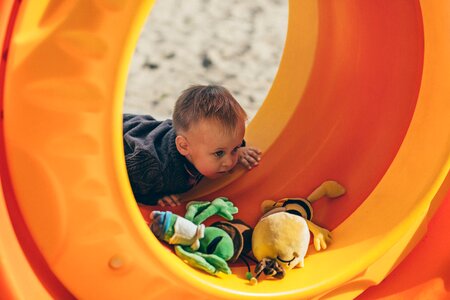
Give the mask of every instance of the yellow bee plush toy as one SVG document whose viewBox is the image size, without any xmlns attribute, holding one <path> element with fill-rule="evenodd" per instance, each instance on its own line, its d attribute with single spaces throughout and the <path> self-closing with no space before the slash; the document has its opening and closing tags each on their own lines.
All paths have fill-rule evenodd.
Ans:
<svg viewBox="0 0 450 300">
<path fill-rule="evenodd" d="M 327 230 L 311 222 L 313 214 L 311 203 L 325 196 L 333 198 L 343 195 L 345 192 L 345 188 L 335 181 L 326 181 L 310 194 L 306 199 L 300 198 L 287 198 L 277 201 L 267 200 L 262 203 L 261 207 L 263 215 L 255 227 L 253 232 L 252 241 L 252 248 L 254 256 L 259 262 L 255 269 L 256 276 L 250 279 L 251 284 L 256 284 L 258 278 L 262 272 L 266 275 L 278 278 L 283 278 L 286 270 L 304 266 L 304 260 L 310 241 L 310 232 L 312 232 L 314 241 L 314 246 L 317 251 L 327 248 L 327 243 L 331 242 L 331 233 Z"/>
</svg>

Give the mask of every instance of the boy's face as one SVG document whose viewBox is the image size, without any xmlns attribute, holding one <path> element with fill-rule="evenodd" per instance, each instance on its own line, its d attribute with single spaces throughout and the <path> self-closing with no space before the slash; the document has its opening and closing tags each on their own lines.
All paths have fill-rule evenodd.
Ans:
<svg viewBox="0 0 450 300">
<path fill-rule="evenodd" d="M 244 122 L 240 122 L 232 134 L 225 131 L 220 123 L 214 120 L 200 120 L 192 126 L 188 131 L 177 137 L 177 147 L 180 153 L 186 157 L 196 168 L 200 173 L 209 178 L 217 178 L 223 176 L 235 166 L 238 160 L 238 155 L 237 151 L 242 143 L 245 132 L 245 126 Z"/>
</svg>

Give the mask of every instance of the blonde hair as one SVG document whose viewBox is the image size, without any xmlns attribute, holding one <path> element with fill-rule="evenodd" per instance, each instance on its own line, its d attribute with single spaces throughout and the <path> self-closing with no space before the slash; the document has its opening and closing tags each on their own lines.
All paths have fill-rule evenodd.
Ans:
<svg viewBox="0 0 450 300">
<path fill-rule="evenodd" d="M 202 120 L 215 120 L 219 122 L 227 132 L 233 132 L 240 121 L 244 123 L 247 119 L 247 115 L 244 110 L 227 89 L 221 86 L 213 85 L 196 85 L 190 87 L 182 92 L 175 105 L 173 115 L 173 123 L 176 133 L 188 131 L 191 125 Z"/>
</svg>

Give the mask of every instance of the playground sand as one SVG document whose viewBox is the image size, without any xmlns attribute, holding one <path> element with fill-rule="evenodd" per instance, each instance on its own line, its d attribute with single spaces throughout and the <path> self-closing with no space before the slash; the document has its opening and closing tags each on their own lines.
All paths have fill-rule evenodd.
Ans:
<svg viewBox="0 0 450 300">
<path fill-rule="evenodd" d="M 130 67 L 124 105 L 124 112 L 130 113 L 149 114 L 158 119 L 170 118 L 175 100 L 182 90 L 193 84 L 220 84 L 228 88 L 245 109 L 251 119 L 265 98 L 277 71 L 284 44 L 287 25 L 288 0 L 241 1 L 237 0 L 191 0 L 187 1 L 169 0 L 158 0 L 155 5 L 144 27 L 137 45 Z"/>
</svg>

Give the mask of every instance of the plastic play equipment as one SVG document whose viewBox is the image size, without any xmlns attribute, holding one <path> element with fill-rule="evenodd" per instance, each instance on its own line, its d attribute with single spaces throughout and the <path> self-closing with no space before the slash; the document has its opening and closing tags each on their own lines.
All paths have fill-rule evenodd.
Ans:
<svg viewBox="0 0 450 300">
<path fill-rule="evenodd" d="M 136 207 L 128 182 L 123 155 L 121 128 L 122 101 L 128 65 L 141 28 L 152 6 L 151 1 L 99 0 L 92 1 L 10 1 L 1 2 L 0 18 L 2 49 L 0 92 L 2 112 L 0 132 L 1 179 L 0 218 L 0 290 L 3 298 L 44 299 L 48 298 L 115 299 L 152 299 L 162 295 L 177 299 L 247 299 L 354 298 L 371 299 L 384 296 L 431 295 L 438 297 L 448 296 L 450 250 L 448 235 L 450 224 L 443 216 L 449 212 L 450 117 L 450 39 L 450 1 L 291 1 L 286 45 L 277 76 L 263 105 L 249 126 L 246 140 L 262 148 L 264 155 L 261 165 L 250 173 L 238 172 L 218 183 L 207 183 L 190 197 L 208 199 L 217 195 L 227 195 L 243 212 L 237 216 L 253 224 L 259 216 L 259 204 L 263 199 L 305 195 L 319 183 L 328 178 L 336 179 L 346 186 L 348 193 L 340 199 L 319 201 L 315 207 L 316 222 L 333 229 L 334 243 L 325 251 L 307 256 L 304 269 L 292 271 L 281 281 L 266 280 L 255 286 L 248 285 L 243 275 L 244 267 L 234 267 L 235 275 L 216 278 L 193 270 L 168 251 L 150 233 L 141 213 L 149 209 Z"/>
</svg>

